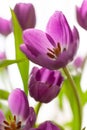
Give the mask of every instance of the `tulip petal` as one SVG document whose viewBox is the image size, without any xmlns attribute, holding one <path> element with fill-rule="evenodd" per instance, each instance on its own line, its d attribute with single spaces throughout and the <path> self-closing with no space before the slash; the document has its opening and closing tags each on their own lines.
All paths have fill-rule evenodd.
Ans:
<svg viewBox="0 0 87 130">
<path fill-rule="evenodd" d="M 77 7 L 76 8 L 76 14 L 77 20 L 80 26 L 87 30 L 87 22 L 85 21 L 87 21 L 85 17 L 83 17 L 81 13 L 81 9 Z"/>
<path fill-rule="evenodd" d="M 55 44 L 52 38 L 47 34 L 40 30 L 34 29 L 27 29 L 29 30 L 25 30 L 23 33 L 23 38 L 24 42 L 27 46 L 29 49 L 33 49 L 31 48 L 35 49 L 34 52 L 35 50 L 39 52 L 37 53 L 42 53 L 40 52 L 45 53 L 46 53 L 46 52 L 48 48 L 53 48 L 51 47 L 55 46 Z"/>
<path fill-rule="evenodd" d="M 71 42 L 72 40 L 72 34 L 69 26 L 65 17 L 62 13 L 63 12 L 56 11 L 51 17 L 48 22 L 46 30 L 49 35 L 54 39 L 56 44 L 58 43 L 62 44 L 66 44 Z"/>
<path fill-rule="evenodd" d="M 17 88 L 18 89 L 13 90 L 8 99 L 8 103 L 11 111 L 14 115 L 18 115 L 16 116 L 23 118 L 21 119 L 26 120 L 29 114 L 29 106 L 28 102 L 27 97 L 23 91 Z"/>
<path fill-rule="evenodd" d="M 77 69 L 82 67 L 82 66 L 84 62 L 84 58 L 83 58 L 79 56 L 77 57 L 76 58 L 73 63 L 74 67 L 78 68 Z"/>
<path fill-rule="evenodd" d="M 0 33 L 5 36 L 6 36 L 11 33 L 12 30 L 11 25 L 11 21 L 9 20 L 4 19 L 0 17 Z"/>
<path fill-rule="evenodd" d="M 2 123 L 5 119 L 5 117 L 2 111 L 0 109 L 0 124 L 2 124 Z"/>
<path fill-rule="evenodd" d="M 60 90 L 61 86 L 62 83 L 64 79 L 63 78 L 60 72 L 58 71 L 49 70 L 45 68 L 38 69 L 37 67 L 34 67 L 32 70 L 30 77 L 29 86 L 29 91 L 31 96 L 34 97 L 35 100 L 38 101 L 46 103 L 50 102 L 50 101 L 56 97 Z"/>
<path fill-rule="evenodd" d="M 19 3 L 15 5 L 14 10 L 14 11 L 19 22 L 23 30 L 27 29 L 28 28 L 33 28 L 34 27 L 36 22 L 36 18 L 34 6 L 30 3 Z"/>
<path fill-rule="evenodd" d="M 82 4 L 80 8 L 76 6 L 76 14 L 77 20 L 80 26 L 84 28 L 86 31 L 87 29 L 87 0 L 83 0 Z"/>
<path fill-rule="evenodd" d="M 41 124 L 40 125 L 37 130 L 59 130 L 61 129 L 52 122 L 50 121 L 46 121 Z"/>
<path fill-rule="evenodd" d="M 77 50 L 79 46 L 79 34 L 76 28 L 77 27 L 74 27 L 72 32 L 73 36 L 73 43 L 70 44 L 67 50 L 67 52 L 70 58 L 70 60 L 72 60 L 77 51 Z"/>
<path fill-rule="evenodd" d="M 80 9 L 81 13 L 82 16 L 85 17 L 86 17 L 87 13 L 87 0 L 83 0 L 83 2 Z"/>
<path fill-rule="evenodd" d="M 33 127 L 33 126 L 35 123 L 36 119 L 36 115 L 34 110 L 31 106 L 29 109 L 30 109 L 30 113 L 26 121 L 26 124 L 24 130 L 29 130 L 27 129 L 31 130 L 29 128 Z"/>
<path fill-rule="evenodd" d="M 26 55 L 31 61 L 37 64 L 47 68 L 50 69 L 58 69 L 66 66 L 73 58 L 76 52 L 78 47 L 79 35 L 77 32 L 77 28 L 76 30 L 75 26 L 72 32 L 71 30 L 64 15 L 63 16 L 62 12 L 56 11 L 52 16 L 49 21 L 47 25 L 47 33 L 44 32 L 40 30 L 34 29 L 30 29 L 23 32 L 24 45 L 23 43 L 20 47 L 20 48 Z"/>
</svg>

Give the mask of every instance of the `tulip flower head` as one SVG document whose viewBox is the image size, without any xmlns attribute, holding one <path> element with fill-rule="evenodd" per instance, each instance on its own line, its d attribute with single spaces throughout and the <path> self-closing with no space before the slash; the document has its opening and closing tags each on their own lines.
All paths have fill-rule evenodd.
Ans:
<svg viewBox="0 0 87 130">
<path fill-rule="evenodd" d="M 0 130 L 27 130 L 33 126 L 35 122 L 36 117 L 35 114 L 35 113 L 32 107 L 29 107 L 28 101 L 26 96 L 24 92 L 23 91 L 19 89 L 15 89 L 10 95 L 8 101 L 9 107 L 13 115 L 12 119 L 11 117 L 9 117 L 9 121 L 6 120 L 4 115 L 2 111 L 0 109 Z"/>
<path fill-rule="evenodd" d="M 19 3 L 15 5 L 14 10 L 15 13 L 20 25 L 21 25 L 21 26 L 23 30 L 29 28 L 33 28 L 34 27 L 36 22 L 36 18 L 34 6 L 30 3 Z"/>
<path fill-rule="evenodd" d="M 44 32 L 40 30 L 34 29 L 30 29 L 26 30 L 23 32 L 23 36 L 24 44 L 20 44 L 22 45 L 20 47 L 23 53 L 33 62 L 46 68 L 51 69 L 58 69 L 62 67 L 65 67 L 69 62 L 73 60 L 74 55 L 76 54 L 79 42 L 79 35 L 77 30 L 75 26 L 73 29 L 74 30 L 71 30 L 65 17 L 63 13 L 58 11 L 56 11 L 51 17 L 48 22 L 46 29 L 46 32 Z"/>
<path fill-rule="evenodd" d="M 35 100 L 40 102 L 47 103 L 54 99 L 58 94 L 60 90 L 62 83 L 64 79 L 60 72 L 59 71 L 49 70 L 45 68 L 42 68 L 40 69 L 36 67 L 35 66 L 32 70 L 30 77 L 29 84 L 29 90 L 30 94 Z"/>
<path fill-rule="evenodd" d="M 78 56 L 74 61 L 74 66 L 77 68 L 81 68 L 83 64 L 84 60 L 82 57 Z"/>
<path fill-rule="evenodd" d="M 12 29 L 11 25 L 11 21 L 9 20 L 4 19 L 0 17 L 0 33 L 5 36 L 6 36 L 11 33 Z"/>
<path fill-rule="evenodd" d="M 81 7 L 76 7 L 76 14 L 77 20 L 79 25 L 86 30 L 87 30 L 87 0 L 83 0 Z"/>
<path fill-rule="evenodd" d="M 6 55 L 5 52 L 0 52 L 0 61 L 5 60 L 6 59 Z"/>
</svg>

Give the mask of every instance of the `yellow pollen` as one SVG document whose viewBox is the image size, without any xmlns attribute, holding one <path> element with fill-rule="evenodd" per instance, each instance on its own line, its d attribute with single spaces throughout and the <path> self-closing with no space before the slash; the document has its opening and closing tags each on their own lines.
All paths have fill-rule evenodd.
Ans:
<svg viewBox="0 0 87 130">
<path fill-rule="evenodd" d="M 9 122 L 7 121 L 3 121 L 4 125 L 4 130 L 20 130 L 21 126 L 21 121 L 17 122 L 16 121 L 16 116 L 15 116 L 12 118 L 14 119 Z"/>
<path fill-rule="evenodd" d="M 48 48 L 49 53 L 48 51 L 47 54 L 50 58 L 56 58 L 58 55 L 59 57 L 59 55 L 61 52 L 61 47 L 59 43 L 58 43 L 56 48 L 52 48 L 54 49 L 52 50 Z"/>
</svg>

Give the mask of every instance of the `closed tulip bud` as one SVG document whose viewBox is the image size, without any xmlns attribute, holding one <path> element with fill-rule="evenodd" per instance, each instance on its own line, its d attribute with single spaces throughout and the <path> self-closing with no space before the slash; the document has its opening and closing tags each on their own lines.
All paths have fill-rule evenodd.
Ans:
<svg viewBox="0 0 87 130">
<path fill-rule="evenodd" d="M 29 90 L 30 94 L 35 100 L 40 102 L 47 103 L 49 102 L 57 96 L 60 90 L 63 80 L 64 80 L 63 77 L 59 71 L 49 70 L 45 68 L 42 68 L 40 69 L 36 67 L 35 66 L 32 70 L 30 77 L 29 86 Z"/>
<path fill-rule="evenodd" d="M 82 7 L 76 7 L 76 14 L 77 20 L 79 25 L 86 30 L 87 30 L 87 0 L 83 0 L 83 2 L 81 6 Z"/>
<path fill-rule="evenodd" d="M 4 19 L 0 17 L 0 33 L 5 36 L 6 36 L 11 33 L 12 29 L 11 25 L 11 21 L 9 20 Z"/>
<path fill-rule="evenodd" d="M 15 5 L 14 10 L 15 13 L 19 23 L 21 26 L 23 30 L 24 30 L 28 28 L 33 28 L 35 26 L 36 20 L 35 11 L 34 6 L 30 3 L 19 3 Z"/>
</svg>

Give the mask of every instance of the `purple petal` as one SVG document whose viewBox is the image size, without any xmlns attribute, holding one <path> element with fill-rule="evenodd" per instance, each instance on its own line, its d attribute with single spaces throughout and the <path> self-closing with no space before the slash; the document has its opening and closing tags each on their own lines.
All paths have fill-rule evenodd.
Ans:
<svg viewBox="0 0 87 130">
<path fill-rule="evenodd" d="M 28 58 L 29 59 L 33 62 L 37 64 L 47 68 L 50 69 L 58 69 L 66 66 L 73 58 L 77 50 L 78 46 L 79 37 L 77 29 L 74 27 L 73 31 L 71 31 L 69 26 L 64 15 L 60 12 L 56 11 L 54 14 L 50 19 L 47 26 L 47 32 L 50 34 L 45 33 L 42 31 L 35 29 L 31 29 L 24 31 L 23 36 L 24 42 L 25 43 L 20 46 L 21 49 L 25 54 Z M 58 38 L 62 42 L 60 48 L 61 46 L 61 51 L 58 56 L 54 53 L 56 53 L 54 49 L 59 49 L 57 48 L 58 40 L 57 42 Z M 63 50 L 64 48 L 64 44 L 68 44 L 66 45 L 65 46 L 65 50 Z M 58 28 L 59 26 L 59 30 Z M 49 56 L 50 55 L 52 56 Z"/>
<path fill-rule="evenodd" d="M 33 126 L 35 123 L 36 119 L 36 115 L 34 110 L 31 106 L 29 109 L 30 109 L 30 113 L 27 119 L 26 124 L 24 130 L 29 130 L 27 129 L 31 130 L 29 128 L 33 127 Z"/>
<path fill-rule="evenodd" d="M 29 114 L 29 106 L 27 97 L 23 91 L 17 88 L 18 89 L 13 90 L 8 99 L 9 106 L 11 111 L 14 115 L 16 115 L 20 117 L 24 120 L 26 120 Z"/>
<path fill-rule="evenodd" d="M 80 8 L 78 7 L 76 7 L 76 14 L 77 20 L 80 26 L 84 28 L 86 31 L 87 29 L 87 0 L 83 0 L 83 2 Z"/>
<path fill-rule="evenodd" d="M 9 20 L 4 19 L 0 17 L 0 32 L 1 34 L 6 36 L 11 33 L 12 30 L 11 25 L 11 21 Z"/>
<path fill-rule="evenodd" d="M 73 43 L 69 44 L 69 46 L 67 52 L 70 58 L 70 60 L 72 60 L 76 53 L 79 46 L 79 34 L 77 29 L 75 28 L 77 27 L 74 27 L 72 32 L 73 36 Z"/>
<path fill-rule="evenodd" d="M 46 29 L 48 34 L 54 39 L 56 44 L 58 43 L 62 44 L 66 44 L 72 41 L 72 34 L 69 26 L 65 17 L 62 12 L 56 11 L 51 17 L 48 22 L 47 27 Z"/>
<path fill-rule="evenodd" d="M 38 130 L 60 130 L 60 129 L 57 125 L 50 121 L 46 121 L 41 124 L 40 125 L 37 129 Z"/>
<path fill-rule="evenodd" d="M 6 55 L 5 52 L 0 52 L 0 60 L 5 60 L 6 59 Z"/>
<path fill-rule="evenodd" d="M 81 16 L 80 8 L 76 7 L 76 14 L 77 20 L 80 26 L 87 30 L 87 24 L 85 24 L 85 18 Z"/>
<path fill-rule="evenodd" d="M 25 30 L 23 33 L 23 38 L 24 42 L 27 46 L 30 50 L 31 48 L 31 51 L 37 51 L 38 53 L 42 53 L 40 52 L 45 53 L 46 52 L 48 48 L 52 48 L 54 46 L 52 45 L 56 45 L 55 44 L 52 38 L 47 34 L 40 30 L 34 29 L 27 29 L 29 30 Z M 33 49 L 35 50 L 32 50 Z"/>
<path fill-rule="evenodd" d="M 30 60 L 35 63 L 44 67 L 47 67 L 49 69 L 53 69 L 53 70 L 61 68 L 61 67 L 65 67 L 66 63 L 67 65 L 70 60 L 67 52 L 65 51 L 61 54 L 59 55 L 57 59 L 52 59 L 47 56 L 47 54 L 43 54 L 43 53 L 39 55 L 36 57 L 34 57 L 36 56 L 32 54 L 32 50 L 31 52 L 30 49 L 27 48 L 26 45 L 22 44 L 20 47 L 23 52 L 25 53 L 29 60 Z"/>
<path fill-rule="evenodd" d="M 46 67 L 50 69 L 57 69 L 63 66 L 67 63 L 67 61 L 66 57 L 65 59 L 66 63 L 65 61 L 63 64 L 61 64 L 63 61 L 62 62 L 60 57 L 59 60 L 58 64 L 56 64 L 56 58 L 55 60 L 48 57 L 47 52 L 48 52 L 48 48 L 50 49 L 54 49 L 52 48 L 56 45 L 55 44 L 53 40 L 50 36 L 43 32 L 39 30 L 34 29 L 31 29 L 24 31 L 23 36 L 24 42 L 25 43 L 20 46 L 21 50 L 25 53 L 28 58 L 35 63 L 40 65 L 44 67 Z"/>
<path fill-rule="evenodd" d="M 5 119 L 5 117 L 2 111 L 0 109 L 0 124 L 2 124 Z"/>
<path fill-rule="evenodd" d="M 43 66 L 44 65 L 45 67 L 45 63 L 47 65 L 51 63 L 51 65 L 53 60 L 51 59 L 49 59 L 48 55 L 47 57 L 48 48 L 50 49 L 54 47 L 55 45 L 55 44 L 52 38 L 47 34 L 39 30 L 34 29 L 31 29 L 24 31 L 23 35 L 24 43 L 24 44 L 21 45 L 20 48 L 26 55 L 29 59 L 35 63 Z"/>
<path fill-rule="evenodd" d="M 81 68 L 84 61 L 85 60 L 81 57 L 80 56 L 76 57 L 77 58 L 73 61 L 75 62 L 73 63 L 76 68 Z"/>
<path fill-rule="evenodd" d="M 4 130 L 3 122 L 5 119 L 5 117 L 2 111 L 0 109 L 0 130 Z"/>
<path fill-rule="evenodd" d="M 68 44 L 68 46 L 67 50 L 62 52 L 57 59 L 54 65 L 55 68 L 58 68 L 56 67 L 60 68 L 62 66 L 63 67 L 67 65 L 70 61 L 72 61 L 77 51 L 79 44 L 79 34 L 77 29 L 75 28 L 77 27 L 74 27 L 72 33 L 73 37 L 73 41 L 72 42 Z"/>
<path fill-rule="evenodd" d="M 84 17 L 87 17 L 87 0 L 83 0 L 80 10 L 81 11 L 81 15 Z"/>
<path fill-rule="evenodd" d="M 29 28 L 33 28 L 35 26 L 36 20 L 35 11 L 34 6 L 30 3 L 19 3 L 15 5 L 14 11 L 16 15 L 16 17 L 17 17 L 20 24 L 23 30 Z"/>
<path fill-rule="evenodd" d="M 44 68 L 39 69 L 36 67 L 34 67 L 31 73 L 29 84 L 29 91 L 31 96 L 37 101 L 38 101 L 42 102 L 47 103 L 56 97 L 60 90 L 62 82 L 63 82 L 63 78 L 60 72 L 58 71 L 49 70 Z"/>
</svg>

